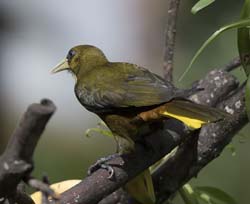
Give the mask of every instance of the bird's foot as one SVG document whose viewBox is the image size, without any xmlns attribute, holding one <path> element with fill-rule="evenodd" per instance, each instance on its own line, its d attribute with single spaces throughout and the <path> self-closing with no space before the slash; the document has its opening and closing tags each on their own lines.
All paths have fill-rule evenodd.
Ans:
<svg viewBox="0 0 250 204">
<path fill-rule="evenodd" d="M 106 164 L 106 162 L 110 161 L 112 159 L 119 157 L 120 155 L 119 153 L 115 153 L 117 154 L 110 155 L 106 157 L 103 157 L 97 160 L 96 163 L 90 166 L 87 173 L 89 174 L 87 175 L 91 175 L 94 172 L 101 168 L 102 169 L 103 169 L 107 170 L 109 174 L 108 179 L 112 179 L 115 173 L 113 168 L 110 164 Z"/>
</svg>

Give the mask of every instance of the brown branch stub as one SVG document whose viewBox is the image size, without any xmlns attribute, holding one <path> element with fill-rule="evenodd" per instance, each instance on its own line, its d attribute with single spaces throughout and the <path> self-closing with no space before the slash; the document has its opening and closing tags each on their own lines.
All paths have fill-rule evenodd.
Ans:
<svg viewBox="0 0 250 204">
<path fill-rule="evenodd" d="M 164 78 L 169 81 L 172 81 L 173 77 L 173 66 L 174 52 L 176 33 L 177 17 L 180 0 L 169 0 L 168 3 L 167 20 L 165 32 L 165 41 L 163 55 L 163 68 Z"/>
<path fill-rule="evenodd" d="M 52 190 L 47 182 L 47 181 L 46 179 L 45 181 L 43 177 L 43 181 L 41 181 L 37 179 L 30 177 L 26 179 L 25 178 L 25 182 L 31 187 L 37 190 L 37 191 L 41 191 L 43 196 L 44 194 L 51 197 L 53 198 L 51 199 L 58 200 L 60 199 L 60 195 L 56 193 L 53 189 Z"/>
<path fill-rule="evenodd" d="M 27 110 L 22 117 L 11 137 L 3 154 L 0 158 L 0 198 L 4 198 L 7 197 L 15 192 L 18 184 L 22 180 L 31 172 L 33 168 L 33 164 L 32 160 L 34 151 L 36 147 L 38 141 L 48 121 L 56 109 L 56 108 L 52 101 L 47 99 L 43 99 L 40 104 L 33 104 L 29 106 Z"/>
</svg>

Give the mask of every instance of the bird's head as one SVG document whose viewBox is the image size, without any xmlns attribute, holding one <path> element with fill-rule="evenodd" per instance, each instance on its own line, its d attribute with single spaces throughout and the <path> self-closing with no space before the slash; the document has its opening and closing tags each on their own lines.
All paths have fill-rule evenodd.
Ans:
<svg viewBox="0 0 250 204">
<path fill-rule="evenodd" d="M 76 77 L 80 77 L 80 75 L 84 74 L 91 70 L 93 67 L 107 63 L 108 61 L 104 54 L 103 53 L 99 48 L 89 45 L 79 45 L 70 49 L 65 59 L 64 59 L 50 72 L 55 73 L 62 71 L 67 70 L 73 73 Z"/>
</svg>

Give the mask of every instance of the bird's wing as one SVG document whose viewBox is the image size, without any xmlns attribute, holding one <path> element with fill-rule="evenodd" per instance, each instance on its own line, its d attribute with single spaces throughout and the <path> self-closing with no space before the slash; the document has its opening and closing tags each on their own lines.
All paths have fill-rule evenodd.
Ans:
<svg viewBox="0 0 250 204">
<path fill-rule="evenodd" d="M 126 89 L 124 96 L 125 96 L 123 101 L 122 102 L 123 105 L 128 106 L 134 106 L 138 107 L 143 106 L 148 106 L 158 104 L 169 101 L 174 96 L 174 92 L 175 88 L 171 84 L 164 81 L 163 79 L 156 75 L 146 70 L 142 70 L 143 74 L 138 76 L 139 75 L 132 75 L 128 76 L 126 80 L 122 81 L 121 86 L 125 91 Z"/>
<path fill-rule="evenodd" d="M 152 73 L 145 69 L 132 64 L 124 63 L 112 63 L 112 64 L 97 71 L 93 74 L 90 73 L 89 76 L 86 76 L 86 79 L 91 82 L 86 85 L 88 90 L 89 90 L 89 94 L 92 94 L 91 100 L 92 106 L 96 106 L 100 108 L 114 107 L 118 108 L 127 107 L 138 107 L 149 106 L 163 103 L 170 100 L 174 97 L 176 88 L 172 84 L 167 82 L 163 79 L 157 75 Z M 87 80 L 86 82 L 83 84 L 87 84 Z"/>
</svg>

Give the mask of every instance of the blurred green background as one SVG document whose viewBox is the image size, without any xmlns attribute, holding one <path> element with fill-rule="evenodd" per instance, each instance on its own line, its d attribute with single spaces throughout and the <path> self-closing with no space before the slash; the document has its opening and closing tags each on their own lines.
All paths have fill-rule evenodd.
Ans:
<svg viewBox="0 0 250 204">
<path fill-rule="evenodd" d="M 142 0 L 108 0 L 104 1 L 92 0 L 77 0 L 73 1 L 59 0 L 52 1 L 48 0 L 39 1 L 25 0 L 0 0 L 0 70 L 1 122 L 0 151 L 2 152 L 9 137 L 20 117 L 30 103 L 37 102 L 44 97 L 52 99 L 57 106 L 57 111 L 50 121 L 39 143 L 35 153 L 35 167 L 34 176 L 40 178 L 43 174 L 47 174 L 51 182 L 55 182 L 68 179 L 83 178 L 86 174 L 87 169 L 97 158 L 113 153 L 115 149 L 114 142 L 109 138 L 97 135 L 90 138 L 85 138 L 85 132 L 88 128 L 95 127 L 99 119 L 93 114 L 85 110 L 77 101 L 73 93 L 74 79 L 66 73 L 55 75 L 50 75 L 50 69 L 62 59 L 70 48 L 78 44 L 91 44 L 101 48 L 111 61 L 123 61 L 135 63 L 149 69 L 158 74 L 162 74 L 162 57 L 167 8 L 167 0 L 148 1 Z M 175 56 L 175 80 L 181 74 L 198 48 L 207 37 L 222 25 L 232 22 L 238 18 L 243 1 L 229 0 L 217 1 L 209 7 L 196 15 L 190 14 L 190 9 L 196 1 L 192 0 L 181 1 L 181 7 L 178 22 L 176 55 Z M 193 185 L 207 185 L 219 187 L 232 195 L 240 203 L 248 203 L 250 196 L 250 175 L 249 138 L 246 137 L 249 125 L 233 141 L 236 151 L 236 155 L 232 156 L 230 150 L 226 149 L 223 154 L 200 173 L 197 178 L 192 180 Z M 175 84 L 184 87 L 189 86 L 191 82 L 200 78 L 211 69 L 221 66 L 237 55 L 236 31 L 229 31 L 207 48 L 182 83 Z M 242 78 L 241 69 L 234 73 Z"/>
</svg>

